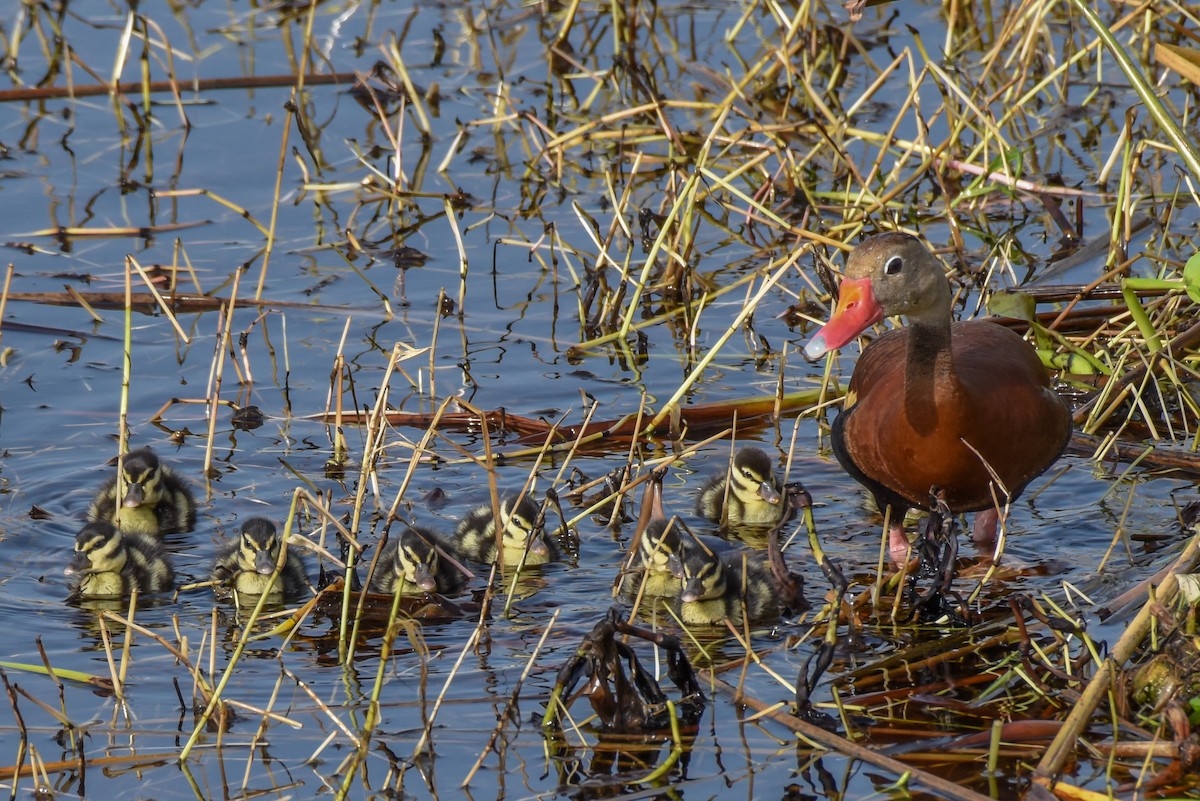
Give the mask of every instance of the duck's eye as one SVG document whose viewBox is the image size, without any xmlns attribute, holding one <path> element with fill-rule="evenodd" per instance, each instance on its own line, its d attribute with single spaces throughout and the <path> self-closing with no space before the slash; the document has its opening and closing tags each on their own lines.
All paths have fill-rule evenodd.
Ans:
<svg viewBox="0 0 1200 801">
<path fill-rule="evenodd" d="M 899 256 L 895 255 L 889 258 L 888 258 L 884 265 L 884 273 L 887 275 L 894 275 L 900 273 L 903 267 L 903 259 Z"/>
</svg>

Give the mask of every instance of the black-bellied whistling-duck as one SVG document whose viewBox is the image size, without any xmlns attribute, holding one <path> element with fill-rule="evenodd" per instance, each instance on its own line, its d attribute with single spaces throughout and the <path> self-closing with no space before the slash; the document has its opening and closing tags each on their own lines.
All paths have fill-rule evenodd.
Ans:
<svg viewBox="0 0 1200 801">
<path fill-rule="evenodd" d="M 742 447 L 736 452 L 728 475 L 713 476 L 701 489 L 697 502 L 697 510 L 702 516 L 728 527 L 747 525 L 774 526 L 786 511 L 780 485 L 774 474 L 772 459 L 762 450 L 752 447 Z"/>
<path fill-rule="evenodd" d="M 973 533 L 977 541 L 994 538 L 997 519 L 996 504 L 1015 499 L 1029 482 L 1046 470 L 1067 446 L 1072 426 L 1068 405 L 1050 388 L 1047 374 L 1032 348 L 1010 329 L 984 320 L 952 322 L 952 294 L 941 262 L 912 236 L 886 232 L 862 242 L 848 257 L 836 309 L 828 323 L 806 344 L 805 353 L 811 360 L 843 346 L 886 316 L 906 316 L 908 327 L 882 334 L 864 350 L 853 372 L 843 409 L 832 425 L 833 452 L 845 470 L 872 492 L 889 525 L 889 550 L 894 561 L 901 562 L 909 546 L 902 523 L 908 507 L 929 508 L 931 490 L 938 489 L 951 513 L 977 512 Z"/>
</svg>

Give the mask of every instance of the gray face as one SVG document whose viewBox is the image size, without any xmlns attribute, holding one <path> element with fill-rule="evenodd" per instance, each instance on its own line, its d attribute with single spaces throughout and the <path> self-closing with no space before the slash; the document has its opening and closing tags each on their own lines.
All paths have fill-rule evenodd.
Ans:
<svg viewBox="0 0 1200 801">
<path fill-rule="evenodd" d="M 874 297 L 886 316 L 907 316 L 912 321 L 921 322 L 931 314 L 943 315 L 950 302 L 950 288 L 941 262 L 918 240 L 905 234 L 885 233 L 870 238 L 856 247 L 848 257 L 845 274 L 848 279 L 869 278 Z"/>
</svg>

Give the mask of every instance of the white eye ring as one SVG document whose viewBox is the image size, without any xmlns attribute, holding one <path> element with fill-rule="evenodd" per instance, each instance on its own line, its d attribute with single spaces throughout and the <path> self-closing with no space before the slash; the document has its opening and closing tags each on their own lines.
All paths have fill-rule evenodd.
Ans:
<svg viewBox="0 0 1200 801">
<path fill-rule="evenodd" d="M 903 260 L 899 255 L 894 255 L 887 260 L 884 265 L 884 273 L 887 275 L 894 275 L 902 271 L 903 265 Z"/>
</svg>

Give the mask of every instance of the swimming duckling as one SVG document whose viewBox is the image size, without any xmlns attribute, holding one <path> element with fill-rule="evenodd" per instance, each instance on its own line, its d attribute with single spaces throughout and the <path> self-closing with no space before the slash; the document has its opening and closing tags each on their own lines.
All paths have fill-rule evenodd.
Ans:
<svg viewBox="0 0 1200 801">
<path fill-rule="evenodd" d="M 466 584 L 466 576 L 438 552 L 440 548 L 447 552 L 449 548 L 438 535 L 427 529 L 408 525 L 398 536 L 391 538 L 380 552 L 370 586 L 371 592 L 417 596 L 429 593 L 452 595 L 459 593 Z"/>
<path fill-rule="evenodd" d="M 240 595 L 260 596 L 264 593 L 277 566 L 282 542 L 273 523 L 265 518 L 255 517 L 244 521 L 238 540 L 225 543 L 219 551 L 211 575 L 211 580 L 220 588 L 233 591 Z M 296 548 L 289 547 L 283 564 L 271 590 L 270 597 L 293 598 L 307 593 L 309 585 L 304 563 Z"/>
<path fill-rule="evenodd" d="M 731 469 L 727 475 L 713 477 L 701 489 L 697 503 L 698 514 L 728 527 L 747 525 L 774 526 L 779 522 L 785 511 L 780 487 L 774 473 L 772 460 L 764 451 L 753 447 L 743 447 L 736 452 Z"/>
<path fill-rule="evenodd" d="M 520 564 L 524 555 L 524 565 L 538 565 L 546 563 L 557 555 L 542 531 L 533 529 L 539 510 L 536 503 L 526 494 L 518 505 L 516 497 L 508 497 L 501 501 L 500 512 L 504 527 L 503 531 L 504 565 L 515 566 Z M 457 527 L 454 536 L 454 548 L 466 558 L 486 564 L 496 560 L 496 524 L 491 504 L 480 507 L 469 513 Z"/>
<path fill-rule="evenodd" d="M 135 589 L 140 593 L 161 592 L 173 588 L 174 572 L 158 543 L 150 538 L 116 529 L 109 521 L 93 521 L 86 524 L 76 537 L 74 558 L 64 572 L 72 578 L 70 599 L 112 599 L 126 597 Z"/>
<path fill-rule="evenodd" d="M 777 590 L 760 555 L 743 550 L 734 551 L 724 556 L 709 550 L 698 544 L 685 542 L 681 560 L 682 574 L 682 589 L 679 595 L 678 612 L 684 624 L 703 625 L 719 624 L 728 618 L 736 625 L 742 621 L 744 615 L 751 622 L 762 622 L 778 616 Z"/>
<path fill-rule="evenodd" d="M 196 505 L 191 492 L 186 483 L 158 460 L 157 456 L 148 447 L 126 453 L 122 462 L 125 493 L 118 504 L 117 491 L 117 479 L 115 475 L 100 489 L 87 514 L 88 520 L 113 522 L 124 532 L 144 535 L 157 538 L 169 533 L 191 530 L 195 524 Z"/>
<path fill-rule="evenodd" d="M 642 576 L 625 584 L 625 589 L 635 594 L 639 589 L 646 596 L 673 597 L 679 594 L 682 571 L 682 553 L 685 543 L 693 538 L 701 541 L 708 548 L 719 554 L 729 552 L 735 546 L 728 541 L 713 537 L 688 535 L 678 522 L 668 526 L 669 521 L 662 519 L 650 520 L 641 536 L 638 549 Z"/>
</svg>

